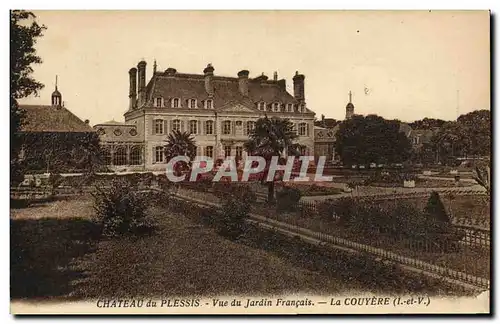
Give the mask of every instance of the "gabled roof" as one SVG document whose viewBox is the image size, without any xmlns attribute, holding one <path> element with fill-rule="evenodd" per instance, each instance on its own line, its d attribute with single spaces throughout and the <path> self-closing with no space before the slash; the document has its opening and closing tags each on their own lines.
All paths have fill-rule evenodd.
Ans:
<svg viewBox="0 0 500 324">
<path fill-rule="evenodd" d="M 20 105 L 20 108 L 25 111 L 25 116 L 21 130 L 24 132 L 95 132 L 90 126 L 64 107 L 58 107 L 47 105 Z"/>
<path fill-rule="evenodd" d="M 244 97 L 239 90 L 239 79 L 234 77 L 213 76 L 212 81 L 214 92 L 213 97 L 210 98 L 205 88 L 205 75 L 177 73 L 173 75 L 166 75 L 158 71 L 151 79 L 146 88 L 148 101 L 147 106 L 153 105 L 153 98 L 163 97 L 166 101 L 176 97 L 182 99 L 182 105 L 186 105 L 186 100 L 191 99 L 197 99 L 198 108 L 202 108 L 202 100 L 213 99 L 215 108 L 223 107 L 232 102 L 251 103 L 252 106 L 259 102 L 264 101 L 269 105 L 275 102 L 280 102 L 284 104 L 292 103 L 297 104 L 298 102 L 292 95 L 287 92 L 283 85 L 285 80 L 276 81 L 248 79 L 248 97 Z M 313 112 L 307 109 L 308 114 Z"/>
</svg>

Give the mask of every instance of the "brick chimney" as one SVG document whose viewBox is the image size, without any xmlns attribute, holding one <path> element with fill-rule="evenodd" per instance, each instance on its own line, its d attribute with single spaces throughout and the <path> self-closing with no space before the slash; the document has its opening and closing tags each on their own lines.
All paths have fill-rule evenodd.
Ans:
<svg viewBox="0 0 500 324">
<path fill-rule="evenodd" d="M 207 93 L 210 97 L 213 96 L 214 92 L 213 83 L 212 81 L 214 73 L 214 69 L 212 65 L 209 63 L 205 69 L 203 70 L 205 78 L 205 89 Z"/>
<path fill-rule="evenodd" d="M 146 66 L 147 64 L 144 60 L 139 62 L 137 66 L 138 72 L 138 102 L 137 106 L 143 105 L 145 103 L 146 95 Z"/>
<path fill-rule="evenodd" d="M 247 70 L 243 70 L 237 73 L 238 77 L 239 90 L 242 95 L 246 97 L 248 96 L 248 81 L 249 71 Z"/>
<path fill-rule="evenodd" d="M 278 74 L 276 70 L 273 74 L 273 79 L 274 81 L 278 81 Z"/>
<path fill-rule="evenodd" d="M 304 82 L 305 76 L 301 74 L 298 73 L 298 70 L 293 78 L 294 88 L 294 98 L 300 101 L 305 101 L 304 88 Z"/>
<path fill-rule="evenodd" d="M 129 70 L 129 82 L 130 86 L 129 93 L 129 109 L 131 110 L 135 108 L 136 107 L 137 99 L 137 69 L 134 67 Z"/>
</svg>

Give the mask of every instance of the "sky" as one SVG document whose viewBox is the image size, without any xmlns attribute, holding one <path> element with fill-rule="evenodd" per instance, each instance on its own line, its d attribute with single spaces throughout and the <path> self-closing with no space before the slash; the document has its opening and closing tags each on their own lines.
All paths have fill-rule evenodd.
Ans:
<svg viewBox="0 0 500 324">
<path fill-rule="evenodd" d="M 279 77 L 286 79 L 288 91 L 293 94 L 293 76 L 296 71 L 305 75 L 305 95 L 308 108 L 314 111 L 318 119 L 323 115 L 337 119 L 344 119 L 349 90 L 353 92 L 353 103 L 357 114 L 376 114 L 387 118 L 411 121 L 426 117 L 453 120 L 459 115 L 478 109 L 490 109 L 490 27 L 489 12 L 485 11 L 204 11 L 35 11 L 37 21 L 48 27 L 36 45 L 37 53 L 43 60 L 42 64 L 34 66 L 34 77 L 45 85 L 39 96 L 22 99 L 23 104 L 50 104 L 50 96 L 54 88 L 56 75 L 65 106 L 82 119 L 89 119 L 92 125 L 110 120 L 123 121 L 123 114 L 128 108 L 128 70 L 143 59 L 147 61 L 147 81 L 151 77 L 153 64 L 156 58 L 159 71 L 172 67 L 183 73 L 201 73 L 209 62 L 215 67 L 215 75 L 236 77 L 238 71 L 245 69 L 250 70 L 250 78 L 264 73 L 271 78 L 276 70 Z"/>
</svg>

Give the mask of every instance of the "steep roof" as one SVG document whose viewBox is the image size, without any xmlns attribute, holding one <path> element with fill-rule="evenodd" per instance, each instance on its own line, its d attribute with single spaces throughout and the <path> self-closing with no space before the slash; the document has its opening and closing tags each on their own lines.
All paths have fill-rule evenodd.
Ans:
<svg viewBox="0 0 500 324">
<path fill-rule="evenodd" d="M 90 126 L 64 107 L 58 107 L 47 105 L 20 105 L 20 108 L 25 111 L 25 116 L 21 130 L 24 132 L 95 132 Z"/>
<path fill-rule="evenodd" d="M 213 99 L 215 108 L 221 107 L 232 102 L 251 102 L 254 104 L 258 102 L 263 101 L 269 105 L 275 102 L 298 104 L 298 102 L 292 95 L 287 92 L 284 86 L 284 80 L 274 81 L 257 79 L 248 79 L 248 97 L 244 97 L 239 90 L 239 79 L 234 77 L 212 76 L 212 81 L 214 92 Z M 151 79 L 147 86 L 147 97 L 148 101 L 147 106 L 152 105 L 153 98 L 161 97 L 165 99 L 180 98 L 184 105 L 186 100 L 191 99 L 197 99 L 199 107 L 201 108 L 201 101 L 210 98 L 205 88 L 205 80 L 204 75 L 177 73 L 170 75 L 165 73 L 157 72 Z M 313 112 L 307 109 L 307 112 Z"/>
</svg>

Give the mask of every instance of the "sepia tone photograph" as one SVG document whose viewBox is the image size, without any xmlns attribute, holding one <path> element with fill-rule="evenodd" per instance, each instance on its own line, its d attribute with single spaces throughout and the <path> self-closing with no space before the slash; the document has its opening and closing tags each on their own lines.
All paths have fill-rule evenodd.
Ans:
<svg viewBox="0 0 500 324">
<path fill-rule="evenodd" d="M 485 10 L 422 11 L 161 11 L 104 11 L 10 10 L 10 312 L 14 314 L 439 314 L 490 314 L 491 246 L 491 140 L 490 12 Z"/>
</svg>

